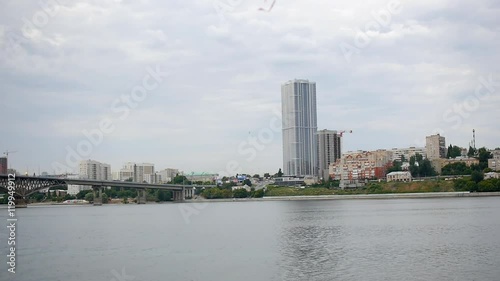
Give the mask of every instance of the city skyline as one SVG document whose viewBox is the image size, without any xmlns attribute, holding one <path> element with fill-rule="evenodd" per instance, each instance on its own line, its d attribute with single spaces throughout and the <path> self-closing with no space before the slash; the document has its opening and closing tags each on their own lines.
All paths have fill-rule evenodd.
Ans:
<svg viewBox="0 0 500 281">
<path fill-rule="evenodd" d="M 47 25 L 35 26 L 33 16 L 42 9 L 37 2 L 7 2 L 0 14 L 0 79 L 3 87 L 1 119 L 6 121 L 2 128 L 1 151 L 18 150 L 9 157 L 9 166 L 23 172 L 53 171 L 52 162 L 66 163 L 67 147 L 75 148 L 85 136 L 83 132 L 98 128 L 104 117 L 110 117 L 114 129 L 82 159 L 97 159 L 117 168 L 126 161 L 150 162 L 161 168 L 173 167 L 186 171 L 223 173 L 234 160 L 244 173 L 276 172 L 282 165 L 281 130 L 273 130 L 268 142 L 256 142 L 254 158 L 238 152 L 240 144 L 251 140 L 270 127 L 280 109 L 280 83 L 294 77 L 305 77 L 317 83 L 318 129 L 352 129 L 354 133 L 344 137 L 344 151 L 387 149 L 395 147 L 425 146 L 425 136 L 441 133 L 450 144 L 467 147 L 472 138 L 472 129 L 476 129 L 477 147 L 496 148 L 500 139 L 498 82 L 500 76 L 496 51 L 500 45 L 500 38 L 475 35 L 495 33 L 499 19 L 480 6 L 498 10 L 498 4 L 482 0 L 473 6 L 462 4 L 450 8 L 442 3 L 402 3 L 401 12 L 391 15 L 391 23 L 378 33 L 370 31 L 370 43 L 363 47 L 356 47 L 357 30 L 375 19 L 372 14 L 387 8 L 386 1 L 374 1 L 360 6 L 351 1 L 320 1 L 313 4 L 299 1 L 278 2 L 269 13 L 257 12 L 262 3 L 244 3 L 224 15 L 223 23 L 210 2 L 130 3 L 123 1 L 91 3 L 60 1 L 58 13 L 48 18 Z M 127 107 L 131 92 L 150 73 L 160 74 L 156 88 L 147 91 L 146 98 Z M 344 43 L 357 48 L 347 61 L 340 47 Z M 468 20 L 471 14 L 476 15 L 479 25 Z M 319 14 L 314 18 L 304 17 L 310 13 Z M 136 19 L 135 13 L 149 15 Z M 33 24 L 31 30 L 24 19 Z"/>
</svg>

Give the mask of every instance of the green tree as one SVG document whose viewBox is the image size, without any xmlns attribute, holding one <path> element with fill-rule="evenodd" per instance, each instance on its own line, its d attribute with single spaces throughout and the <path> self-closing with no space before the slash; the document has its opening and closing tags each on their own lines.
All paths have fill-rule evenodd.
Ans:
<svg viewBox="0 0 500 281">
<path fill-rule="evenodd" d="M 206 198 L 209 199 L 229 198 L 232 198 L 233 196 L 232 191 L 229 189 L 224 189 L 216 187 L 212 188 L 208 188 L 203 191 L 201 195 Z"/>
<path fill-rule="evenodd" d="M 453 163 L 443 166 L 441 174 L 444 175 L 470 175 L 472 171 L 471 170 L 464 162 L 456 162 L 458 163 Z"/>
<path fill-rule="evenodd" d="M 175 184 L 191 184 L 190 180 L 189 182 L 188 180 L 185 176 L 177 174 L 172 180 L 172 183 Z"/>
<path fill-rule="evenodd" d="M 259 174 L 255 174 L 254 173 L 253 178 L 255 178 L 259 179 L 260 177 L 260 175 Z"/>
<path fill-rule="evenodd" d="M 431 176 L 435 176 L 437 174 L 431 164 L 430 160 L 426 159 L 423 159 L 419 165 L 419 172 L 420 176 L 427 177 Z"/>
<path fill-rule="evenodd" d="M 387 173 L 395 172 L 398 171 L 402 171 L 402 163 L 400 161 L 396 160 L 394 160 L 391 167 L 388 168 Z"/>
<path fill-rule="evenodd" d="M 475 156 L 476 151 L 475 150 L 472 146 L 469 146 L 469 149 L 467 155 L 468 157 L 472 157 Z"/>
<path fill-rule="evenodd" d="M 164 190 L 160 189 L 156 190 L 156 200 L 159 202 L 170 201 L 172 196 L 172 195 L 171 191 Z"/>
<path fill-rule="evenodd" d="M 484 147 L 483 147 L 478 150 L 479 166 L 480 170 L 483 170 L 488 167 L 488 159 L 492 158 L 494 156 Z"/>
<path fill-rule="evenodd" d="M 76 195 L 76 198 L 79 199 L 84 199 L 87 193 L 92 192 L 92 190 L 83 190 L 79 191 Z"/>
<path fill-rule="evenodd" d="M 264 190 L 262 189 L 258 189 L 260 190 L 256 190 L 253 195 L 255 198 L 262 198 L 264 195 Z"/>
<path fill-rule="evenodd" d="M 270 178 L 270 174 L 268 173 L 264 173 L 264 178 Z"/>
<path fill-rule="evenodd" d="M 247 190 L 243 188 L 240 188 L 233 191 L 233 197 L 236 198 L 247 198 L 248 196 L 249 195 Z"/>
<path fill-rule="evenodd" d="M 89 202 L 93 202 L 93 194 L 94 193 L 90 192 L 86 194 L 84 198 L 85 198 L 85 200 Z"/>
<path fill-rule="evenodd" d="M 416 157 L 415 156 L 411 156 L 409 162 L 410 166 L 414 166 L 416 162 Z"/>
<path fill-rule="evenodd" d="M 243 184 L 245 184 L 251 187 L 252 185 L 252 184 L 251 180 L 247 178 L 247 179 L 244 180 Z"/>
<path fill-rule="evenodd" d="M 283 175 L 283 173 L 280 167 L 279 170 L 277 174 L 277 177 L 282 177 Z"/>
<path fill-rule="evenodd" d="M 69 194 L 67 194 L 64 196 L 64 200 L 71 200 L 76 199 L 76 197 Z"/>
<path fill-rule="evenodd" d="M 474 171 L 471 173 L 471 177 L 472 181 L 473 181 L 477 184 L 478 183 L 484 179 L 484 174 L 482 172 L 478 171 Z"/>
<path fill-rule="evenodd" d="M 109 198 L 107 194 L 105 193 L 103 193 L 102 196 L 102 202 L 103 204 L 107 204 L 109 202 Z"/>
<path fill-rule="evenodd" d="M 495 185 L 494 185 L 493 181 L 489 180 L 484 180 L 478 183 L 478 191 L 481 192 L 491 192 L 496 191 Z"/>
</svg>

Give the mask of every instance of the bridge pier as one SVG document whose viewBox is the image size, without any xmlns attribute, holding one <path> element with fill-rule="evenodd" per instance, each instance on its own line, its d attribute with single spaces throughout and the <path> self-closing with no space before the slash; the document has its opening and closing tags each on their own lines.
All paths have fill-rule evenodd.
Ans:
<svg viewBox="0 0 500 281">
<path fill-rule="evenodd" d="M 137 200 L 136 199 L 137 204 L 146 204 L 147 199 L 146 194 L 147 194 L 146 190 L 140 189 L 137 190 L 138 193 Z"/>
<path fill-rule="evenodd" d="M 176 201 L 184 201 L 186 197 L 186 193 L 187 191 L 185 187 L 183 187 L 182 190 L 178 191 L 173 191 L 173 200 Z"/>
<path fill-rule="evenodd" d="M 100 186 L 92 186 L 93 194 L 93 205 L 96 206 L 101 206 L 102 204 L 102 187 Z"/>
</svg>

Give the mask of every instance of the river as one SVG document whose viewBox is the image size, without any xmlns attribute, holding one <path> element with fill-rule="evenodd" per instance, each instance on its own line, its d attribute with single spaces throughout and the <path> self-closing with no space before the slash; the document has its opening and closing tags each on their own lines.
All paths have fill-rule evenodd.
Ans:
<svg viewBox="0 0 500 281">
<path fill-rule="evenodd" d="M 237 281 L 388 280 L 500 280 L 500 198 L 496 197 L 476 198 L 401 199 L 389 200 L 355 200 L 223 202 L 203 204 L 168 204 L 84 206 L 34 206 L 17 210 L 16 245 L 16 274 L 8 273 L 6 261 L 8 231 L 6 227 L 0 228 L 1 258 L 0 280 L 39 281 L 134 281 L 174 280 L 179 281 Z M 7 210 L 0 207 L 0 217 L 6 224 Z"/>
</svg>

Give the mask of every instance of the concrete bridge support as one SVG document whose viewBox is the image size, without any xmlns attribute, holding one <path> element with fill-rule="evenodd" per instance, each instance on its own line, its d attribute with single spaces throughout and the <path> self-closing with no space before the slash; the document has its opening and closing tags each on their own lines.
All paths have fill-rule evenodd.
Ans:
<svg viewBox="0 0 500 281">
<path fill-rule="evenodd" d="M 137 200 L 137 204 L 146 204 L 147 199 L 146 194 L 147 194 L 146 190 L 142 189 L 138 189 L 137 191 L 138 193 Z"/>
<path fill-rule="evenodd" d="M 183 190 L 179 191 L 173 191 L 173 201 L 184 201 L 185 199 L 186 192 L 184 187 Z"/>
<path fill-rule="evenodd" d="M 194 193 L 193 188 L 189 187 L 188 188 L 184 188 L 184 201 L 187 198 L 193 198 Z"/>
<path fill-rule="evenodd" d="M 93 194 L 93 205 L 96 206 L 101 206 L 102 204 L 102 186 L 92 186 Z"/>
</svg>

